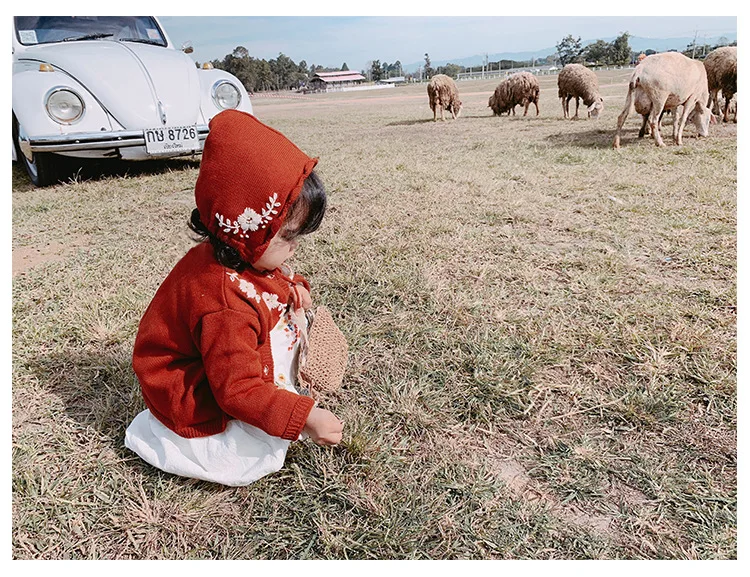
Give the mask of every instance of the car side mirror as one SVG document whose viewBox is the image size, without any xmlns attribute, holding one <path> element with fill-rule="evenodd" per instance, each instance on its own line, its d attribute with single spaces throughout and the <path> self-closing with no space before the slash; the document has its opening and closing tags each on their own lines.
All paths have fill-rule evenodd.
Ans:
<svg viewBox="0 0 750 577">
<path fill-rule="evenodd" d="M 184 53 L 189 54 L 191 54 L 194 50 L 190 41 L 187 41 L 182 44 L 181 49 Z"/>
</svg>

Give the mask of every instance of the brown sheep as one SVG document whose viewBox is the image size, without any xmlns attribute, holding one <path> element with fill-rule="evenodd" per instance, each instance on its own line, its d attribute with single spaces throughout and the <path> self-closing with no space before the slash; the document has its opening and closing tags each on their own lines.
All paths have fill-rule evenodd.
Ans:
<svg viewBox="0 0 750 577">
<path fill-rule="evenodd" d="M 629 113 L 634 109 L 638 114 L 647 115 L 652 135 L 658 147 L 665 146 L 660 134 L 660 117 L 665 110 L 670 110 L 674 113 L 673 138 L 677 145 L 681 145 L 684 126 L 689 117 L 693 122 L 702 136 L 708 136 L 708 126 L 714 119 L 707 106 L 708 96 L 708 87 L 705 68 L 701 62 L 689 58 L 677 52 L 668 52 L 649 56 L 635 68 L 631 77 L 625 107 L 619 117 L 613 147 L 619 148 L 622 127 Z"/>
<path fill-rule="evenodd" d="M 714 107 L 714 112 L 717 116 L 720 114 L 718 98 L 719 91 L 721 91 L 724 101 L 723 121 L 728 123 L 730 102 L 737 91 L 737 47 L 720 47 L 708 54 L 704 61 L 704 65 L 706 69 L 709 94 L 708 108 Z M 736 109 L 735 111 L 735 123 L 736 121 Z"/>
<path fill-rule="evenodd" d="M 564 118 L 569 118 L 569 103 L 572 97 L 576 99 L 576 112 L 574 118 L 578 118 L 579 98 L 583 100 L 584 104 L 587 108 L 588 116 L 596 119 L 603 110 L 603 99 L 600 95 L 597 76 L 593 71 L 580 64 L 567 64 L 560 72 L 558 76 L 558 96 L 562 102 Z"/>
<path fill-rule="evenodd" d="M 540 89 L 537 78 L 531 73 L 523 71 L 512 75 L 502 81 L 496 88 L 488 103 L 489 107 L 492 108 L 494 115 L 500 115 L 506 112 L 510 115 L 511 110 L 515 116 L 515 107 L 518 105 L 524 105 L 524 116 L 526 116 L 528 111 L 529 106 L 532 102 L 536 107 L 537 116 L 539 113 L 539 109 L 538 104 Z"/>
<path fill-rule="evenodd" d="M 427 89 L 430 107 L 432 109 L 435 122 L 437 119 L 437 109 L 440 108 L 441 120 L 445 120 L 443 111 L 447 110 L 451 113 L 454 120 L 459 117 L 461 110 L 462 104 L 459 98 L 458 89 L 454 80 L 449 76 L 442 74 L 437 74 L 431 78 L 428 84 Z"/>
</svg>

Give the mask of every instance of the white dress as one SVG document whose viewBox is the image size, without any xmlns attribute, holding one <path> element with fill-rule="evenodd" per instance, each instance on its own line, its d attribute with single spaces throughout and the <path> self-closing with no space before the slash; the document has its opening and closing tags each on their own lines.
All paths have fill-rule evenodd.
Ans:
<svg viewBox="0 0 750 577">
<path fill-rule="evenodd" d="M 169 473 L 234 486 L 248 485 L 264 476 L 277 471 L 283 466 L 290 441 L 271 436 L 258 428 L 238 420 L 230 420 L 223 433 L 197 438 L 183 438 L 159 422 L 147 409 L 138 414 L 126 430 L 124 445 L 150 464 Z M 296 363 L 300 341 L 300 323 L 307 323 L 303 315 L 295 315 L 288 309 L 270 333 L 276 385 L 295 393 Z"/>
</svg>

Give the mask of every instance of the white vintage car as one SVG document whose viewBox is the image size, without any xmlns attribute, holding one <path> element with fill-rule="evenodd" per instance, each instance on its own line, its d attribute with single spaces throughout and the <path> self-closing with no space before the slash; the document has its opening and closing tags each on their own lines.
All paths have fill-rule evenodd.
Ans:
<svg viewBox="0 0 750 577">
<path fill-rule="evenodd" d="M 88 17 L 35 16 L 14 18 L 13 42 L 12 110 L 13 160 L 22 162 L 35 186 L 45 186 L 62 178 L 60 156 L 136 160 L 173 157 L 200 153 L 209 130 L 208 123 L 214 115 L 226 109 L 238 109 L 252 113 L 252 106 L 246 89 L 235 76 L 204 64 L 200 69 L 188 55 L 193 50 L 188 44 L 177 50 L 156 17 Z"/>
</svg>

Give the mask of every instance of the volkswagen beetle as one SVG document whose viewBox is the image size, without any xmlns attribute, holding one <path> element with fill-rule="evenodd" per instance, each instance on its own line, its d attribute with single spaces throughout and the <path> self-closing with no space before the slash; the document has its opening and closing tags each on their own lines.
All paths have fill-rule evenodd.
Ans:
<svg viewBox="0 0 750 577">
<path fill-rule="evenodd" d="M 14 17 L 13 42 L 12 110 L 13 160 L 22 163 L 35 186 L 46 186 L 64 176 L 60 156 L 87 158 L 116 158 L 131 161 L 199 154 L 208 133 L 208 120 L 223 110 L 233 108 L 253 113 L 247 90 L 235 76 L 207 65 L 199 68 L 188 55 L 193 49 L 187 44 L 177 50 L 156 17 L 90 17 L 34 16 Z"/>
</svg>

